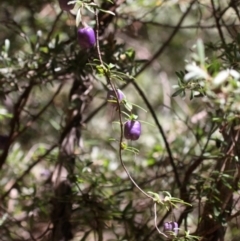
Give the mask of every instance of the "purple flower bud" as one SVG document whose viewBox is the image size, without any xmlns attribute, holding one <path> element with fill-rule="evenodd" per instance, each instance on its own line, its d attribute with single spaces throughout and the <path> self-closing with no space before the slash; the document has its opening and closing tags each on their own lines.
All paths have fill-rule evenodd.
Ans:
<svg viewBox="0 0 240 241">
<path fill-rule="evenodd" d="M 178 223 L 176 222 L 165 222 L 163 226 L 163 232 L 167 234 L 173 234 L 173 232 L 176 236 L 178 233 Z"/>
<path fill-rule="evenodd" d="M 133 120 L 128 120 L 124 125 L 124 137 L 127 139 L 134 140 L 138 140 L 141 134 L 141 123 L 139 121 Z"/>
<path fill-rule="evenodd" d="M 117 98 L 116 98 L 116 94 L 114 90 L 109 90 L 107 95 L 107 99 L 111 106 L 112 105 L 113 107 L 117 107 L 117 101 L 116 99 L 118 98 L 119 102 L 121 102 L 125 97 L 124 93 L 119 89 L 116 90 L 118 96 Z"/>
<path fill-rule="evenodd" d="M 80 45 L 82 49 L 86 49 L 90 48 L 94 46 L 96 42 L 95 33 L 93 29 L 90 27 L 89 26 L 82 28 L 78 29 L 78 31 L 77 33 L 79 45 Z"/>
<path fill-rule="evenodd" d="M 59 0 L 59 4 L 61 9 L 64 11 L 69 11 L 73 9 L 74 8 L 74 4 L 69 4 L 67 3 L 71 1 L 69 0 Z"/>
<path fill-rule="evenodd" d="M 45 179 L 48 179 L 52 174 L 52 172 L 51 171 L 47 169 L 44 169 L 40 172 L 40 176 Z"/>
</svg>

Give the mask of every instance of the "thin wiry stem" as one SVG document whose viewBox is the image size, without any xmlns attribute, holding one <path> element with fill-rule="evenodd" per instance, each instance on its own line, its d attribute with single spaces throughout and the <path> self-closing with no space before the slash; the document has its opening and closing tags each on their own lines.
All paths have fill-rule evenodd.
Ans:
<svg viewBox="0 0 240 241">
<path fill-rule="evenodd" d="M 119 158 L 122 166 L 132 183 L 134 184 L 136 188 L 146 196 L 151 199 L 152 199 L 152 197 L 139 187 L 132 177 L 131 176 L 124 163 L 122 158 L 122 154 L 123 146 L 122 148 L 123 140 L 123 123 L 121 110 L 121 106 L 119 101 L 117 97 L 116 99 L 118 108 L 118 113 L 120 125 L 120 131 L 119 150 Z M 100 50 L 98 33 L 99 31 L 99 23 L 98 18 L 97 11 L 95 12 L 96 20 L 96 42 L 97 51 L 99 59 L 101 65 L 104 66 L 102 59 Z M 105 75 L 107 79 L 107 83 L 108 82 L 115 93 L 116 96 L 118 96 L 118 94 L 115 86 L 112 82 L 108 74 L 108 73 L 105 72 Z"/>
<path fill-rule="evenodd" d="M 226 46 L 226 42 L 221 28 L 220 22 L 221 16 L 216 8 L 214 1 L 215 0 L 211 0 L 211 3 L 213 11 L 213 16 L 214 16 L 217 27 L 219 34 L 220 37 L 223 44 L 224 45 Z"/>
<path fill-rule="evenodd" d="M 162 235 L 167 238 L 169 236 L 165 235 L 163 232 L 162 233 L 158 227 L 157 218 L 157 210 L 156 203 L 154 203 L 154 217 L 155 215 L 154 219 L 155 227 L 158 232 Z"/>
<path fill-rule="evenodd" d="M 125 84 L 120 88 L 122 89 L 126 88 L 130 83 L 134 86 L 139 94 L 140 95 L 147 106 L 163 138 L 167 151 L 171 164 L 174 170 L 175 177 L 178 187 L 181 187 L 181 184 L 180 179 L 178 175 L 176 166 L 173 160 L 172 153 L 170 147 L 163 129 L 156 115 L 156 114 L 147 98 L 144 93 L 138 85 L 133 79 L 132 79 Z M 193 5 L 196 1 L 197 0 L 193 0 L 188 8 L 184 14 L 180 19 L 174 30 L 165 43 L 142 68 L 135 74 L 135 78 L 140 75 L 143 71 L 149 67 L 155 59 L 159 57 L 164 51 L 168 45 L 172 40 L 174 38 L 178 31 L 181 27 L 182 23 L 190 11 Z M 107 104 L 107 100 L 86 118 L 84 122 L 88 122 L 93 116 Z M 99 44 L 98 42 L 97 44 L 97 49 L 98 53 L 100 53 Z M 97 34 L 97 40 L 98 38 L 98 30 L 96 30 Z M 98 19 L 96 19 L 96 24 L 98 24 Z"/>
</svg>

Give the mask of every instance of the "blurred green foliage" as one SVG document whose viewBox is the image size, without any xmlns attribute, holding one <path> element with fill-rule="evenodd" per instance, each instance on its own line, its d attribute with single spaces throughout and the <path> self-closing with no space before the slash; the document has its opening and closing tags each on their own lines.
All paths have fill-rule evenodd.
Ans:
<svg viewBox="0 0 240 241">
<path fill-rule="evenodd" d="M 240 160 L 239 139 L 240 86 L 239 57 L 239 1 L 193 1 L 174 0 L 151 1 L 135 0 L 103 1 L 79 1 L 71 12 L 62 12 L 57 1 L 18 1 L 2 0 L 0 12 L 0 114 L 1 121 L 0 134 L 0 234 L 1 240 L 125 240 L 201 240 L 220 241 L 239 240 L 239 217 L 240 211 L 239 194 Z M 84 21 L 99 33 L 99 47 L 87 50 L 79 49 L 76 33 L 76 15 L 78 11 L 81 16 L 77 21 Z M 120 127 L 128 118 L 121 111 L 137 115 L 142 124 L 142 134 L 138 141 L 127 142 L 122 136 Z M 109 85 L 122 89 L 127 99 L 117 105 L 120 109 L 114 108 L 106 101 Z M 163 234 L 163 224 L 170 221 L 178 222 L 179 236 Z M 93 2 L 103 11 L 97 11 L 98 26 L 94 13 Z M 78 8 L 84 2 L 83 9 Z M 101 53 L 103 65 L 99 59 Z"/>
</svg>

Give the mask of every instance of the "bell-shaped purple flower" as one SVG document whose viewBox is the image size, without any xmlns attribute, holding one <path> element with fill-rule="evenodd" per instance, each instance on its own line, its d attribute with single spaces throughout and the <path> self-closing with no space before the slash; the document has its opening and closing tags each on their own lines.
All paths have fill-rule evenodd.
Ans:
<svg viewBox="0 0 240 241">
<path fill-rule="evenodd" d="M 71 1 L 69 0 L 59 0 L 59 4 L 61 9 L 64 11 L 69 11 L 73 9 L 74 8 L 74 4 L 69 4 L 67 3 Z"/>
<path fill-rule="evenodd" d="M 141 123 L 139 121 L 135 120 L 128 120 L 124 125 L 124 136 L 126 139 L 133 140 L 138 140 L 141 134 Z"/>
<path fill-rule="evenodd" d="M 116 98 L 116 94 L 114 90 L 109 90 L 107 95 L 107 99 L 110 105 L 114 107 L 117 107 L 117 98 L 118 100 L 120 103 L 125 97 L 124 93 L 119 89 L 116 89 L 117 95 L 117 96 Z"/>
<path fill-rule="evenodd" d="M 80 28 L 79 28 L 77 33 L 78 41 L 78 42 L 82 49 L 86 49 L 91 48 L 95 45 L 96 41 L 95 33 L 93 29 L 91 27 L 87 26 L 88 27 Z"/>
<path fill-rule="evenodd" d="M 165 222 L 163 226 L 163 232 L 166 234 L 172 234 L 177 235 L 178 233 L 178 223 L 176 222 L 172 222 L 172 221 L 170 222 Z"/>
</svg>

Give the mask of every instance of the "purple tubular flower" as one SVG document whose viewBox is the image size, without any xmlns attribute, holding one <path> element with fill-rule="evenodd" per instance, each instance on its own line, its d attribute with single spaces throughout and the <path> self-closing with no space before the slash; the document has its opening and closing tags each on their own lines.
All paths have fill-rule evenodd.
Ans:
<svg viewBox="0 0 240 241">
<path fill-rule="evenodd" d="M 178 223 L 176 222 L 165 222 L 163 226 L 163 232 L 167 234 L 171 234 L 172 233 L 176 235 L 178 234 Z"/>
<path fill-rule="evenodd" d="M 96 41 L 95 33 L 93 29 L 90 27 L 89 26 L 82 28 L 78 29 L 77 35 L 78 37 L 78 42 L 82 49 L 86 49 L 91 48 L 95 45 Z"/>
<path fill-rule="evenodd" d="M 124 136 L 126 139 L 133 140 L 138 140 L 141 134 L 141 123 L 139 121 L 133 120 L 128 120 L 124 125 Z"/>
<path fill-rule="evenodd" d="M 74 8 L 74 4 L 69 4 L 67 3 L 71 1 L 69 0 L 59 0 L 59 4 L 61 9 L 64 11 L 69 11 L 73 9 Z"/>
<path fill-rule="evenodd" d="M 124 93 L 119 89 L 116 90 L 118 96 L 117 97 L 116 99 L 116 94 L 114 90 L 109 90 L 107 95 L 107 99 L 109 102 L 113 107 L 117 107 L 117 100 L 116 100 L 118 97 L 118 101 L 121 102 L 125 97 Z"/>
</svg>

